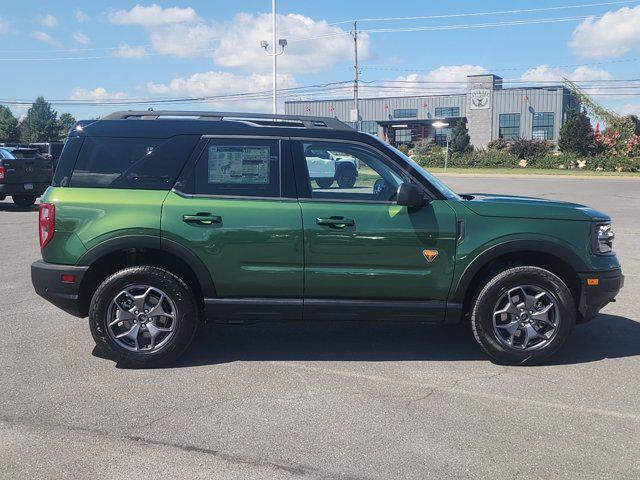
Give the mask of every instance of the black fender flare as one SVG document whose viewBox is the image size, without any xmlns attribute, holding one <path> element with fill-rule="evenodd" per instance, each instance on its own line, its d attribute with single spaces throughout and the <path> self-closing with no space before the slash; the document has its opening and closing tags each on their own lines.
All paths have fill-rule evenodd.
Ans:
<svg viewBox="0 0 640 480">
<path fill-rule="evenodd" d="M 506 254 L 522 252 L 538 252 L 546 255 L 550 255 L 567 264 L 577 273 L 587 271 L 588 267 L 582 259 L 577 254 L 567 247 L 553 241 L 538 239 L 514 239 L 502 242 L 492 246 L 483 251 L 474 258 L 467 266 L 453 289 L 453 293 L 450 300 L 453 302 L 463 302 L 472 280 L 479 271 L 491 261 Z"/>
<path fill-rule="evenodd" d="M 102 242 L 85 252 L 75 265 L 90 266 L 98 260 L 106 255 L 120 250 L 133 249 L 150 249 L 167 252 L 179 258 L 189 266 L 194 273 L 198 280 L 204 297 L 215 297 L 216 293 L 213 281 L 208 269 L 199 257 L 189 249 L 180 243 L 153 235 L 124 235 L 106 240 Z"/>
</svg>

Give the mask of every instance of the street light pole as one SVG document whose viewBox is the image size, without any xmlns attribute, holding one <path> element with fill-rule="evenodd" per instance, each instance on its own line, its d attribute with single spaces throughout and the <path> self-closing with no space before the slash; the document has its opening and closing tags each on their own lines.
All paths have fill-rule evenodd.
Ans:
<svg viewBox="0 0 640 480">
<path fill-rule="evenodd" d="M 272 109 L 274 114 L 277 114 L 277 66 L 276 57 L 283 54 L 288 41 L 281 38 L 278 42 L 278 44 L 281 48 L 280 52 L 276 50 L 276 0 L 272 0 L 272 35 L 271 52 L 269 52 L 269 42 L 263 40 L 259 43 L 264 50 L 266 54 L 272 56 Z"/>
<path fill-rule="evenodd" d="M 447 168 L 449 153 L 449 140 L 450 142 L 449 132 L 447 132 L 446 135 L 446 147 L 445 156 L 444 171 L 446 172 Z M 445 122 L 439 121 L 437 121 L 432 123 L 432 127 L 440 129 L 442 128 L 449 127 L 450 124 Z"/>
<path fill-rule="evenodd" d="M 272 57 L 272 72 L 273 80 L 272 84 L 273 110 L 273 114 L 277 114 L 277 65 L 276 63 L 277 55 L 273 54 Z M 276 0 L 272 0 L 272 48 L 275 49 L 276 41 Z"/>
</svg>

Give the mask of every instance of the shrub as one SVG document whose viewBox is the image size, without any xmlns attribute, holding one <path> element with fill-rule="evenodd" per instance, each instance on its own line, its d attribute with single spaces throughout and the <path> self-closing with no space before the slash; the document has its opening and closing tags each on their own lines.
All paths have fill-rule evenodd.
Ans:
<svg viewBox="0 0 640 480">
<path fill-rule="evenodd" d="M 457 122 L 452 131 L 451 138 L 449 144 L 451 152 L 456 153 L 462 154 L 467 153 L 473 150 L 473 148 L 470 142 L 470 137 L 468 133 L 466 121 L 465 119 L 462 119 Z"/>
<path fill-rule="evenodd" d="M 409 151 L 409 146 L 405 144 L 403 144 L 397 147 L 399 151 L 400 151 L 406 155 L 408 155 Z"/>
<path fill-rule="evenodd" d="M 430 155 L 434 149 L 437 146 L 433 140 L 434 139 L 424 139 L 417 142 L 416 143 L 413 149 L 414 155 L 417 158 L 424 157 Z"/>
<path fill-rule="evenodd" d="M 586 156 L 590 154 L 594 147 L 594 134 L 590 120 L 584 112 L 579 112 L 575 110 L 571 110 L 561 128 L 558 143 L 560 150 L 565 153 L 569 153 Z"/>
<path fill-rule="evenodd" d="M 491 141 L 487 144 L 487 149 L 500 151 L 507 150 L 511 146 L 511 142 L 508 141 L 502 138 L 498 138 Z"/>
<path fill-rule="evenodd" d="M 542 140 L 538 140 L 518 139 L 513 142 L 508 149 L 509 153 L 520 159 L 527 159 L 535 157 L 548 155 L 555 149 L 554 145 L 550 142 Z"/>
</svg>

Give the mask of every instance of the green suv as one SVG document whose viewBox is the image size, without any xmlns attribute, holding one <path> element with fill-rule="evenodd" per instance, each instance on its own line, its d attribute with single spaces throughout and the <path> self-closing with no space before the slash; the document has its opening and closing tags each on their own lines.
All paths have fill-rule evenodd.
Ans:
<svg viewBox="0 0 640 480">
<path fill-rule="evenodd" d="M 120 364 L 152 367 L 175 360 L 187 347 L 204 321 L 235 323 L 261 321 L 366 320 L 415 321 L 446 325 L 468 320 L 479 344 L 497 362 L 512 364 L 536 363 L 560 350 L 576 323 L 586 322 L 615 297 L 624 281 L 612 247 L 613 237 L 609 216 L 581 205 L 532 198 L 478 194 L 456 194 L 405 155 L 372 136 L 357 132 L 334 118 L 200 112 L 132 111 L 115 113 L 97 121 L 79 123 L 70 134 L 60 158 L 54 181 L 40 201 L 39 230 L 42 259 L 31 266 L 32 280 L 36 293 L 71 314 L 88 319 L 96 344 Z M 355 170 L 352 184 L 333 184 L 309 177 L 309 164 L 322 157 L 348 159 Z"/>
</svg>

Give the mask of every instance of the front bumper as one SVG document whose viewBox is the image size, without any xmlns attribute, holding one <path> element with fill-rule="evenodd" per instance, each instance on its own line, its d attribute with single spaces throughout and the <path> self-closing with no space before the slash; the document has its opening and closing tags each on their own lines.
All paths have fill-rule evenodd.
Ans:
<svg viewBox="0 0 640 480">
<path fill-rule="evenodd" d="M 581 285 L 581 294 L 578 307 L 579 315 L 578 323 L 583 323 L 593 319 L 604 306 L 613 301 L 624 284 L 624 277 L 620 268 L 605 272 L 589 272 L 579 274 Z"/>
<path fill-rule="evenodd" d="M 36 293 L 54 305 L 71 314 L 78 317 L 83 317 L 87 315 L 82 310 L 79 292 L 82 279 L 89 267 L 85 266 L 62 265 L 47 263 L 42 260 L 38 260 L 31 265 L 31 276 L 33 285 Z M 73 275 L 75 280 L 64 282 L 62 281 L 62 275 Z"/>
</svg>

